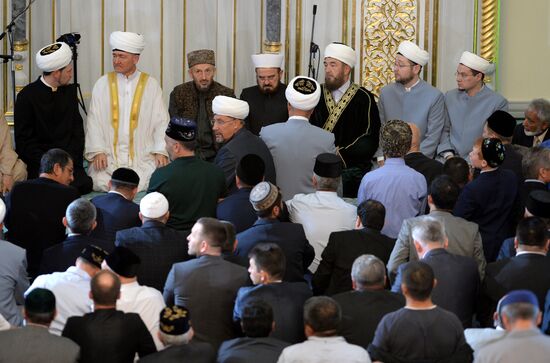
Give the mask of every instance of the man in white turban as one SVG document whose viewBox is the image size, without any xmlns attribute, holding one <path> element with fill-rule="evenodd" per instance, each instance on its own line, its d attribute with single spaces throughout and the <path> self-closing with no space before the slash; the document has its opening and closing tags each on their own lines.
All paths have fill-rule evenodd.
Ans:
<svg viewBox="0 0 550 363">
<path fill-rule="evenodd" d="M 236 168 L 241 158 L 248 154 L 255 154 L 261 157 L 265 165 L 265 180 L 274 183 L 276 182 L 275 169 L 271 153 L 265 144 L 260 138 L 244 127 L 244 119 L 249 115 L 249 106 L 247 102 L 234 98 L 220 95 L 215 97 L 212 103 L 212 108 L 214 115 L 212 128 L 216 142 L 223 145 L 219 150 L 215 159 L 215 164 L 223 170 L 225 175 L 229 194 L 237 192 Z"/>
<path fill-rule="evenodd" d="M 279 54 L 254 54 L 251 57 L 255 69 L 257 85 L 243 89 L 240 98 L 249 104 L 250 110 L 248 117 L 245 120 L 245 125 L 253 134 L 258 135 L 262 127 L 275 123 L 284 122 L 288 119 L 287 102 L 285 96 L 285 91 L 286 85 L 281 82 L 284 73 L 283 68 L 284 56 Z"/>
<path fill-rule="evenodd" d="M 325 82 L 321 88 L 321 99 L 311 118 L 311 123 L 334 134 L 336 147 L 345 164 L 345 168 L 342 175 L 344 197 L 356 197 L 358 188 L 362 177 L 371 168 L 371 159 L 378 147 L 378 137 L 380 122 L 378 111 L 374 97 L 369 91 L 354 82 L 350 78 L 352 70 L 356 63 L 357 56 L 354 49 L 341 43 L 331 43 L 325 48 L 324 57 Z"/>
<path fill-rule="evenodd" d="M 277 185 L 281 191 L 283 201 L 289 200 L 299 193 L 309 194 L 315 191 L 312 179 L 315 158 L 322 153 L 336 153 L 334 134 L 310 124 L 309 120 L 321 96 L 321 87 L 318 82 L 311 78 L 303 76 L 298 76 L 291 80 L 286 88 L 285 93 L 288 104 L 289 119 L 284 123 L 276 123 L 262 128 L 259 135 L 268 147 L 273 159 L 277 176 Z"/>
<path fill-rule="evenodd" d="M 432 86 L 420 78 L 420 73 L 429 60 L 429 53 L 411 41 L 403 41 L 398 47 L 393 70 L 395 81 L 383 87 L 380 94 L 379 103 L 380 116 L 382 123 L 396 119 L 414 123 L 418 128 L 420 136 L 420 152 L 430 159 L 434 157 L 447 117 L 444 104 L 444 97 L 441 91 Z M 384 159 L 381 148 L 376 154 L 379 165 L 383 163 Z"/>
<path fill-rule="evenodd" d="M 92 189 L 92 180 L 87 176 L 83 166 L 84 136 L 84 125 L 79 110 L 76 85 L 70 83 L 73 75 L 72 50 L 66 43 L 57 42 L 44 47 L 37 52 L 35 59 L 37 67 L 43 72 L 38 79 L 24 87 L 19 93 L 16 100 L 14 114 L 16 152 L 27 165 L 28 179 L 38 178 L 40 171 L 40 161 L 44 153 L 53 148 L 60 148 L 69 153 L 73 161 L 73 169 L 74 180 L 71 184 L 78 189 L 81 194 L 89 193 Z"/>
<path fill-rule="evenodd" d="M 85 157 L 90 163 L 87 171 L 92 178 L 95 191 L 107 191 L 109 181 L 114 170 L 123 167 L 131 168 L 138 173 L 140 180 L 138 191 L 145 190 L 149 183 L 150 176 L 156 168 L 166 165 L 168 161 L 164 139 L 164 132 L 169 119 L 162 97 L 162 91 L 156 79 L 137 69 L 137 64 L 145 45 L 143 34 L 116 31 L 111 34 L 110 41 L 114 71 L 102 76 L 94 85 L 87 122 Z"/>
<path fill-rule="evenodd" d="M 456 155 L 468 160 L 468 154 L 472 150 L 475 140 L 482 136 L 485 122 L 497 110 L 508 111 L 508 102 L 504 97 L 484 85 L 484 77 L 494 72 L 494 65 L 485 59 L 465 50 L 461 57 L 456 71 L 457 89 L 450 90 L 445 95 L 445 105 L 448 112 L 448 120 L 443 131 L 438 149 L 438 154 L 446 159 Z"/>
</svg>

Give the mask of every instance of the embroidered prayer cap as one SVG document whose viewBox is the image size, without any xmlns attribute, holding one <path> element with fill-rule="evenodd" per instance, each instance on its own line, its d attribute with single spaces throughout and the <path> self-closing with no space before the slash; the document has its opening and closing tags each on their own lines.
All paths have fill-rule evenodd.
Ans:
<svg viewBox="0 0 550 363">
<path fill-rule="evenodd" d="M 389 120 L 383 124 L 380 130 L 380 146 L 385 156 L 391 158 L 397 158 L 402 157 L 409 151 L 412 140 L 412 130 L 406 122 L 399 120 Z"/>
<path fill-rule="evenodd" d="M 83 259 L 89 263 L 101 269 L 101 265 L 104 260 L 108 254 L 108 252 L 101 248 L 97 246 L 93 245 L 86 245 L 81 251 L 79 257 Z"/>
<path fill-rule="evenodd" d="M 35 59 L 37 67 L 44 72 L 52 72 L 56 70 L 60 69 L 66 66 L 71 62 L 72 58 L 72 52 L 70 48 L 66 43 L 62 42 L 57 42 L 52 44 L 51 44 L 44 47 L 37 52 Z"/>
<path fill-rule="evenodd" d="M 140 212 L 143 217 L 150 218 L 159 218 L 165 215 L 169 210 L 169 203 L 166 197 L 162 194 L 158 192 L 153 192 L 146 195 L 141 199 L 140 204 Z"/>
<path fill-rule="evenodd" d="M 402 55 L 406 58 L 413 62 L 422 66 L 424 66 L 428 63 L 429 57 L 429 53 L 421 48 L 413 42 L 409 41 L 403 41 L 398 47 L 398 53 Z"/>
<path fill-rule="evenodd" d="M 176 336 L 185 334 L 189 330 L 190 326 L 190 314 L 188 309 L 182 306 L 174 305 L 165 307 L 160 313 L 159 322 L 159 327 L 160 331 L 166 334 Z"/>
<path fill-rule="evenodd" d="M 184 118 L 177 116 L 173 116 L 170 120 L 167 128 L 165 134 L 169 137 L 175 140 L 182 141 L 191 141 L 195 140 L 196 136 L 196 123 L 192 120 Z"/>
<path fill-rule="evenodd" d="M 320 177 L 333 178 L 337 178 L 341 176 L 343 168 L 343 164 L 341 158 L 337 155 L 330 153 L 322 153 L 317 156 L 314 167 L 314 173 Z"/>
<path fill-rule="evenodd" d="M 136 276 L 138 270 L 141 263 L 141 259 L 134 252 L 127 248 L 122 246 L 118 246 L 104 259 L 109 268 L 115 273 L 120 276 L 128 278 L 132 278 Z"/>
<path fill-rule="evenodd" d="M 210 64 L 215 66 L 215 54 L 213 50 L 205 49 L 201 49 L 190 52 L 187 54 L 188 68 L 190 68 L 198 64 Z"/>
<path fill-rule="evenodd" d="M 491 114 L 487 120 L 487 124 L 489 128 L 499 135 L 503 137 L 512 137 L 515 127 L 517 123 L 515 118 L 507 112 L 500 110 L 498 110 Z"/>
<path fill-rule="evenodd" d="M 126 32 L 116 31 L 110 34 L 110 43 L 112 51 L 118 50 L 138 55 L 142 53 L 145 47 L 145 41 L 143 35 L 132 32 Z"/>
<path fill-rule="evenodd" d="M 295 108 L 300 110 L 307 111 L 314 109 L 318 103 L 321 95 L 320 86 L 318 82 L 312 78 L 301 76 L 297 76 L 290 81 L 285 91 L 285 95 L 288 102 Z"/>
<path fill-rule="evenodd" d="M 486 138 L 482 140 L 481 151 L 483 158 L 487 163 L 491 167 L 497 167 L 501 165 L 505 158 L 505 149 L 502 143 L 499 139 L 495 138 Z"/>
<path fill-rule="evenodd" d="M 3 223 L 6 213 L 6 207 L 4 202 L 1 198 L 0 201 L 0 223 Z"/>
<path fill-rule="evenodd" d="M 483 58 L 473 53 L 466 51 L 464 51 L 461 56 L 459 63 L 460 63 L 470 68 L 480 72 L 484 74 L 490 74 L 494 72 L 495 68 L 494 64 Z"/>
<path fill-rule="evenodd" d="M 539 308 L 539 304 L 537 296 L 530 290 L 513 290 L 500 299 L 497 306 L 497 313 L 500 315 L 504 307 L 511 304 L 523 303 L 532 305 L 538 309 Z"/>
<path fill-rule="evenodd" d="M 241 158 L 237 166 L 236 170 L 236 174 L 242 182 L 246 184 L 251 186 L 255 186 L 263 180 L 265 171 L 265 164 L 261 157 L 255 154 L 247 154 Z"/>
<path fill-rule="evenodd" d="M 526 200 L 525 205 L 526 208 L 533 216 L 543 218 L 550 218 L 550 191 L 544 190 L 537 190 L 530 192 Z"/>
<path fill-rule="evenodd" d="M 119 183 L 131 185 L 135 186 L 139 185 L 139 183 L 140 179 L 138 174 L 133 170 L 129 168 L 117 168 L 113 173 L 111 177 L 111 180 L 116 182 Z"/>
<path fill-rule="evenodd" d="M 273 206 L 276 201 L 279 194 L 279 188 L 272 183 L 263 181 L 257 184 L 252 190 L 250 194 L 249 199 L 252 205 L 254 210 L 259 211 L 266 210 Z"/>
<path fill-rule="evenodd" d="M 215 115 L 220 115 L 232 117 L 240 120 L 244 120 L 248 116 L 249 112 L 249 106 L 247 102 L 236 98 L 226 96 L 218 95 L 213 99 L 212 104 L 212 110 Z"/>
<path fill-rule="evenodd" d="M 262 53 L 264 54 L 256 54 L 250 55 L 255 68 L 276 68 L 283 69 L 283 62 L 284 58 L 283 55 L 277 54 L 268 54 Z"/>
<path fill-rule="evenodd" d="M 325 49 L 324 58 L 330 57 L 338 60 L 346 64 L 352 68 L 354 68 L 356 63 L 356 53 L 354 49 L 342 43 L 335 42 L 328 45 Z"/>
<path fill-rule="evenodd" d="M 35 314 L 50 313 L 54 311 L 56 307 L 56 301 L 55 296 L 51 290 L 43 288 L 35 288 L 25 297 L 25 301 L 24 305 L 27 312 Z"/>
</svg>

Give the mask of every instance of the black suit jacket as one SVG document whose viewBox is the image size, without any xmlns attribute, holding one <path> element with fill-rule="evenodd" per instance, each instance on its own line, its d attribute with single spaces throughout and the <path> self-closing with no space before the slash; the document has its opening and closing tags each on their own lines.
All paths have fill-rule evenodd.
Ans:
<svg viewBox="0 0 550 363">
<path fill-rule="evenodd" d="M 121 194 L 111 192 L 106 194 L 94 197 L 91 201 L 95 206 L 97 210 L 97 227 L 92 231 L 91 236 L 100 239 L 113 242 L 114 243 L 117 231 L 134 227 L 141 226 L 142 223 L 139 217 L 139 206 L 135 203 L 126 199 Z"/>
<path fill-rule="evenodd" d="M 421 260 L 432 267 L 437 283 L 432 292 L 432 299 L 435 304 L 455 314 L 463 324 L 464 328 L 468 328 L 472 326 L 472 320 L 478 295 L 480 280 L 477 264 L 473 258 L 452 254 L 442 248 L 428 251 Z M 397 277 L 392 289 L 395 292 L 401 292 L 402 274 L 408 263 L 399 266 Z"/>
<path fill-rule="evenodd" d="M 39 269 L 43 251 L 47 248 L 61 242 L 65 239 L 65 228 L 62 222 L 67 207 L 71 202 L 79 197 L 79 193 L 75 188 L 61 184 L 53 180 L 43 177 L 14 184 L 6 199 L 7 214 L 4 221 L 8 231 L 7 240 L 27 250 L 28 272 L 31 277 L 35 277 Z"/>
<path fill-rule="evenodd" d="M 40 267 L 39 274 L 48 274 L 59 271 L 64 271 L 69 267 L 74 265 L 76 260 L 79 256 L 82 249 L 88 245 L 95 245 L 109 251 L 113 249 L 113 244 L 97 240 L 86 235 L 73 235 L 68 237 L 61 244 L 57 244 L 45 250 L 44 249 L 42 260 Z"/>
<path fill-rule="evenodd" d="M 332 296 L 339 304 L 342 310 L 342 319 L 339 334 L 343 336 L 348 343 L 359 345 L 366 349 L 373 339 L 377 327 L 380 321 L 387 313 L 395 311 L 405 306 L 405 298 L 400 294 L 385 290 L 365 290 L 361 291 L 349 291 Z"/>
<path fill-rule="evenodd" d="M 543 182 L 530 180 L 525 180 L 527 181 L 524 181 L 520 188 L 520 198 L 522 209 L 522 211 L 526 204 L 525 204 L 528 197 L 531 192 L 537 190 L 543 190 L 543 191 L 547 190 L 547 186 Z"/>
<path fill-rule="evenodd" d="M 352 265 L 356 258 L 364 254 L 373 254 L 382 260 L 386 266 L 394 246 L 395 240 L 388 237 L 373 229 L 367 228 L 360 230 L 355 230 L 335 232 L 331 233 L 328 244 L 321 256 L 321 262 L 313 277 L 312 283 L 313 289 L 315 295 L 332 295 L 351 290 L 352 286 L 350 274 Z"/>
<path fill-rule="evenodd" d="M 523 124 L 520 124 L 515 127 L 513 136 L 512 143 L 515 144 L 521 145 L 530 148 L 533 146 L 533 141 L 534 137 L 525 135 L 524 131 L 524 127 Z M 543 141 L 550 139 L 550 131 L 547 131 Z"/>
<path fill-rule="evenodd" d="M 116 235 L 115 245 L 128 248 L 140 257 L 141 263 L 137 275 L 140 284 L 150 286 L 162 292 L 168 274 L 173 264 L 189 260 L 188 249 L 187 232 L 175 230 L 158 221 L 149 220 L 144 222 L 142 226 L 119 231 Z"/>
<path fill-rule="evenodd" d="M 258 135 L 262 127 L 275 123 L 285 122 L 288 118 L 287 101 L 285 95 L 286 85 L 280 82 L 276 92 L 271 94 L 265 94 L 260 91 L 258 86 L 253 86 L 243 89 L 239 99 L 246 101 L 249 105 L 250 109 L 249 115 L 245 118 L 246 126 L 253 134 Z"/>
<path fill-rule="evenodd" d="M 269 337 L 249 338 L 251 337 L 243 337 L 226 341 L 222 344 L 219 350 L 217 359 L 218 363 L 250 363 L 254 362 L 271 363 L 276 363 L 283 349 L 290 345 L 289 343 L 281 341 L 277 339 Z"/>
<path fill-rule="evenodd" d="M 138 361 L 141 363 L 179 363 L 183 362 L 202 363 L 216 363 L 216 353 L 210 344 L 193 340 L 187 344 L 176 346 L 169 346 L 159 352 L 151 354 Z"/>
<path fill-rule="evenodd" d="M 138 314 L 134 313 L 126 313 L 112 309 L 100 309 L 81 317 L 73 316 L 68 319 L 64 329 L 62 335 L 76 342 L 81 347 L 81 357 L 80 362 L 85 363 L 114 363 L 133 362 L 136 353 L 141 357 L 156 352 L 155 344 L 148 330 Z"/>
<path fill-rule="evenodd" d="M 220 220 L 230 221 L 234 226 L 237 234 L 251 227 L 258 218 L 249 200 L 250 193 L 253 188 L 241 188 L 221 201 L 217 206 L 216 217 Z"/>
<path fill-rule="evenodd" d="M 547 292 L 550 288 L 550 258 L 545 256 L 531 253 L 523 254 L 507 259 L 500 260 L 487 265 L 485 277 L 481 291 L 478 316 L 481 324 L 488 327 L 492 326 L 493 320 L 493 314 L 496 309 L 497 303 L 504 295 L 513 290 L 520 289 L 525 289 L 530 290 L 536 294 L 541 308 L 545 306 L 545 300 Z"/>
<path fill-rule="evenodd" d="M 429 158 L 420 152 L 414 152 L 405 155 L 404 160 L 405 160 L 405 164 L 420 173 L 423 174 L 426 179 L 428 188 L 435 178 L 443 173 L 443 164 L 436 160 Z"/>
</svg>

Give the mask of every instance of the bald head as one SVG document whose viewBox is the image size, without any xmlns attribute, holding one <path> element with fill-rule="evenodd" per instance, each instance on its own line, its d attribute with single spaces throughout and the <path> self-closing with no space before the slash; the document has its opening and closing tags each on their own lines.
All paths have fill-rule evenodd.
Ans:
<svg viewBox="0 0 550 363">
<path fill-rule="evenodd" d="M 410 128 L 412 133 L 412 137 L 411 146 L 409 152 L 419 152 L 420 150 L 420 132 L 416 124 L 410 122 L 406 124 L 408 124 Z"/>
</svg>

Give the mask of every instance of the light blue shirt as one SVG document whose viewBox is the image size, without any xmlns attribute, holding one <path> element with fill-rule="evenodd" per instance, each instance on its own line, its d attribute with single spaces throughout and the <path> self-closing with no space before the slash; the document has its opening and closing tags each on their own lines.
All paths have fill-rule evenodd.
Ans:
<svg viewBox="0 0 550 363">
<path fill-rule="evenodd" d="M 358 204 L 366 200 L 371 199 L 379 201 L 385 206 L 386 212 L 385 224 L 381 232 L 386 235 L 392 238 L 397 238 L 399 232 L 403 221 L 409 218 L 420 215 L 424 209 L 427 193 L 427 186 L 425 177 L 413 169 L 407 166 L 402 158 L 388 158 L 382 167 L 367 173 L 363 178 L 360 185 L 358 193 Z"/>
</svg>

